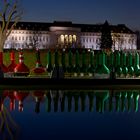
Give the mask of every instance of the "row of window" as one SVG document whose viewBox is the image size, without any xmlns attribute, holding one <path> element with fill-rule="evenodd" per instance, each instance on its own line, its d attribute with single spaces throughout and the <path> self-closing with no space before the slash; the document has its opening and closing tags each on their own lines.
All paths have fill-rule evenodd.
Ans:
<svg viewBox="0 0 140 140">
<path fill-rule="evenodd" d="M 82 33 L 81 36 L 101 36 L 101 33 Z"/>
<path fill-rule="evenodd" d="M 118 39 L 117 38 L 113 39 L 114 44 L 116 42 L 117 42 L 121 44 L 136 44 L 136 40 L 134 39 Z M 93 42 L 98 44 L 99 43 L 101 42 L 101 38 L 81 38 L 81 43 L 93 43 Z"/>
<path fill-rule="evenodd" d="M 91 42 L 100 43 L 101 39 L 102 38 L 81 38 L 81 43 L 83 43 L 88 42 L 86 43 Z"/>
<path fill-rule="evenodd" d="M 112 36 L 123 37 L 125 37 L 130 38 L 128 37 L 132 38 L 130 37 L 135 37 L 135 34 L 112 34 Z M 93 37 L 97 36 L 101 36 L 101 33 L 82 33 L 81 36 L 95 36 Z"/>
<path fill-rule="evenodd" d="M 34 47 L 36 47 L 25 43 L 24 44 L 18 43 L 11 44 L 5 43 L 4 48 L 16 48 L 14 49 L 23 48 L 30 48 L 30 49 Z M 48 45 L 43 45 L 43 44 L 38 47 L 40 48 L 46 48 L 47 46 Z"/>
<path fill-rule="evenodd" d="M 136 46 L 122 46 L 121 48 L 117 46 L 113 46 L 112 49 L 114 50 L 125 49 L 123 50 L 130 49 L 136 49 Z M 95 50 L 99 50 L 100 48 L 100 46 L 98 45 L 83 45 L 83 48 L 91 48 Z"/>
<path fill-rule="evenodd" d="M 126 39 L 116 38 L 112 40 L 115 42 L 117 42 L 121 44 L 136 44 L 136 40 L 134 38 L 130 39 Z"/>
<path fill-rule="evenodd" d="M 8 41 L 12 40 L 13 41 L 38 41 L 43 42 L 41 41 L 45 42 L 49 42 L 49 37 L 47 36 L 10 36 L 12 37 L 8 37 Z"/>
<path fill-rule="evenodd" d="M 14 30 L 10 33 L 15 34 L 47 34 L 47 32 L 41 31 L 43 32 L 39 31 L 33 31 L 19 30 Z"/>
</svg>

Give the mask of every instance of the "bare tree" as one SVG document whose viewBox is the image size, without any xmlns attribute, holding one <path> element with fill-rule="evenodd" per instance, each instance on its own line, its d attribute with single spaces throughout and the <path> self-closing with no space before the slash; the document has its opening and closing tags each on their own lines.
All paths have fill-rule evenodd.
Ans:
<svg viewBox="0 0 140 140">
<path fill-rule="evenodd" d="M 125 39 L 124 39 L 123 35 L 122 37 L 119 33 L 113 33 L 112 35 L 113 45 L 115 50 L 115 46 L 118 45 L 118 49 L 121 50 L 122 48 L 123 43 Z"/>
<path fill-rule="evenodd" d="M 4 0 L 0 0 L 1 1 L 0 16 L 0 52 L 3 52 L 4 45 L 6 40 L 7 40 L 7 38 L 10 34 L 12 30 L 13 30 L 17 23 L 21 18 L 22 12 L 20 11 L 18 11 L 18 0 L 10 0 L 12 1 Z"/>
<path fill-rule="evenodd" d="M 46 48 L 47 48 L 47 44 L 41 43 L 43 42 L 42 37 L 42 35 L 40 31 L 32 31 L 32 33 L 29 37 L 28 35 L 28 41 L 24 41 L 26 42 L 24 43 L 26 48 L 31 49 L 36 49 L 34 50 L 38 49 L 43 48 L 41 47 Z"/>
</svg>

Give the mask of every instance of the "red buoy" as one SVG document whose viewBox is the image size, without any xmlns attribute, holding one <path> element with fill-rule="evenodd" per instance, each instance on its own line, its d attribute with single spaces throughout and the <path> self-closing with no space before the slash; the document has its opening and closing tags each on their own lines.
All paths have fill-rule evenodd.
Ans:
<svg viewBox="0 0 140 140">
<path fill-rule="evenodd" d="M 24 64 L 24 60 L 23 53 L 21 50 L 19 53 L 19 62 L 15 68 L 14 69 L 15 75 L 20 76 L 25 76 L 29 75 L 29 71 L 30 71 L 28 67 Z"/>
<path fill-rule="evenodd" d="M 17 65 L 15 61 L 15 54 L 13 50 L 11 53 L 10 51 L 10 57 L 11 63 L 8 67 L 8 72 L 14 72 L 14 69 L 16 66 Z"/>
<path fill-rule="evenodd" d="M 39 74 L 43 73 L 47 70 L 42 66 L 41 62 L 40 57 L 40 52 L 37 48 L 36 53 L 36 67 L 33 69 L 34 73 Z"/>
<path fill-rule="evenodd" d="M 15 109 L 15 100 L 14 91 L 10 90 L 5 90 L 4 93 L 4 95 L 8 97 L 10 99 L 10 103 L 9 108 L 10 106 L 10 111 L 16 110 Z"/>
<path fill-rule="evenodd" d="M 14 91 L 14 95 L 16 99 L 16 101 L 17 99 L 19 103 L 18 105 L 18 109 L 21 113 L 23 110 L 23 103 L 24 99 L 28 96 L 29 92 L 25 91 Z"/>
<path fill-rule="evenodd" d="M 4 103 L 4 99 L 6 98 L 6 94 L 5 96 L 3 91 L 1 91 L 0 94 L 0 112 L 3 111 Z"/>
<path fill-rule="evenodd" d="M 3 73 L 7 73 L 8 71 L 7 67 L 3 64 L 3 52 L 0 52 L 0 68 Z"/>
</svg>

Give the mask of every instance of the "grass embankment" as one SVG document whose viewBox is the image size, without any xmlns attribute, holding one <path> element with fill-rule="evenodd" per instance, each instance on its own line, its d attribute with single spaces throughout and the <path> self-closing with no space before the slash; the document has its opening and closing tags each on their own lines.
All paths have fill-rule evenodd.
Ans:
<svg viewBox="0 0 140 140">
<path fill-rule="evenodd" d="M 24 59 L 24 63 L 31 69 L 35 67 L 36 61 L 36 56 L 35 51 L 25 50 L 23 51 Z M 7 66 L 11 63 L 10 58 L 10 51 L 6 51 L 5 53 L 4 51 L 3 59 L 3 63 Z M 46 66 L 47 62 L 47 52 L 43 51 L 41 51 L 41 56 L 40 54 L 41 58 L 41 62 L 43 66 Z M 15 59 L 16 63 L 19 63 L 19 52 L 17 51 L 15 51 Z"/>
<path fill-rule="evenodd" d="M 36 62 L 36 55 L 35 50 L 23 50 L 24 58 L 24 62 L 30 69 L 30 70 L 34 68 L 35 68 Z M 47 64 L 47 50 L 41 50 L 40 53 L 41 61 L 41 63 L 45 68 Z M 3 63 L 7 66 L 11 63 L 10 58 L 10 49 L 9 51 L 5 51 L 3 57 Z M 15 50 L 15 60 L 17 64 L 19 60 L 19 52 Z M 79 64 L 82 65 L 82 55 L 83 54 L 79 53 Z M 59 59 L 58 61 L 60 66 L 61 64 L 61 51 L 59 51 Z M 54 51 L 51 52 L 52 60 L 52 64 L 54 64 Z M 66 65 L 68 65 L 68 53 L 67 51 L 65 57 L 66 61 Z M 90 55 L 86 54 L 86 64 L 90 63 L 89 62 L 89 56 Z M 75 56 L 74 54 L 76 53 L 73 53 L 72 60 L 74 66 L 75 63 Z"/>
</svg>

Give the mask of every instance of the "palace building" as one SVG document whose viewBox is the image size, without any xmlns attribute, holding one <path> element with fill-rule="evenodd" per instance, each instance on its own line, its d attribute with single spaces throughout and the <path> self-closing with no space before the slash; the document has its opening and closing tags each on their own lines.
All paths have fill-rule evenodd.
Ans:
<svg viewBox="0 0 140 140">
<path fill-rule="evenodd" d="M 78 47 L 87 48 L 91 48 L 95 50 L 100 50 L 101 32 L 103 25 L 104 24 L 76 24 L 71 22 L 67 22 L 55 21 L 53 23 L 49 23 L 29 22 L 19 22 L 9 36 L 5 43 L 4 49 L 8 49 L 12 48 L 16 49 L 23 48 L 29 49 L 36 48 L 42 49 L 58 47 L 63 48 L 71 47 L 73 48 Z M 125 49 L 129 49 L 133 50 L 137 49 L 137 37 L 135 33 L 130 29 L 123 24 L 120 24 L 116 25 L 108 25 L 110 26 L 113 43 L 112 48 L 114 50 Z"/>
</svg>

